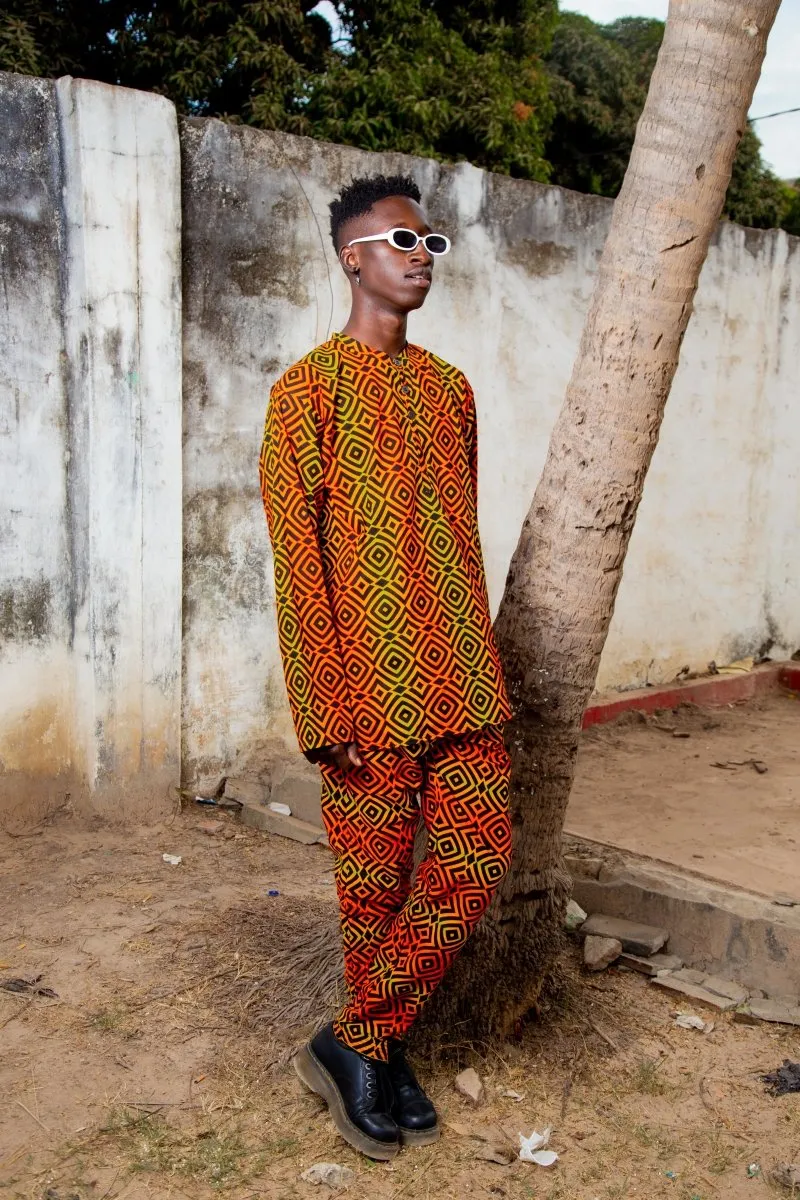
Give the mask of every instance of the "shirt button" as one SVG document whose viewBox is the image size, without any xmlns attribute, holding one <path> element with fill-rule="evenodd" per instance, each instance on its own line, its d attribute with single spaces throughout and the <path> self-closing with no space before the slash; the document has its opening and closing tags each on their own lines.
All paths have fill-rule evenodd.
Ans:
<svg viewBox="0 0 800 1200">
<path fill-rule="evenodd" d="M 407 384 L 403 384 L 399 387 L 399 391 L 401 395 L 408 396 L 412 394 L 411 388 Z"/>
</svg>

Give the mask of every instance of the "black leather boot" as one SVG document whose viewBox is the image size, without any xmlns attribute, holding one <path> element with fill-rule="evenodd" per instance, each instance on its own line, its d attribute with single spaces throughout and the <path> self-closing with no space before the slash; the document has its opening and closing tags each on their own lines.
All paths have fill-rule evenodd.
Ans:
<svg viewBox="0 0 800 1200">
<path fill-rule="evenodd" d="M 391 1041 L 388 1069 L 389 1077 L 394 1095 L 394 1105 L 391 1112 L 398 1126 L 401 1140 L 406 1145 L 424 1145 L 439 1140 L 440 1134 L 436 1110 L 418 1082 L 412 1069 L 406 1060 L 404 1047 L 401 1042 Z"/>
<path fill-rule="evenodd" d="M 332 1024 L 327 1024 L 293 1059 L 295 1070 L 304 1084 L 327 1102 L 332 1119 L 340 1135 L 357 1150 L 374 1159 L 389 1160 L 397 1154 L 400 1146 L 398 1126 L 391 1113 L 393 1097 L 386 1064 L 366 1057 L 346 1046 L 333 1035 Z"/>
</svg>

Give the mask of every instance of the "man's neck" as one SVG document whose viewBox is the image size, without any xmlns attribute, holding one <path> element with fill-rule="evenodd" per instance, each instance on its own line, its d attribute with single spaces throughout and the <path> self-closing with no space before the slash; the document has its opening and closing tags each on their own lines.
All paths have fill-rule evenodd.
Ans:
<svg viewBox="0 0 800 1200">
<path fill-rule="evenodd" d="M 406 344 L 407 315 L 354 306 L 342 333 L 362 343 L 393 357 L 401 353 Z"/>
</svg>

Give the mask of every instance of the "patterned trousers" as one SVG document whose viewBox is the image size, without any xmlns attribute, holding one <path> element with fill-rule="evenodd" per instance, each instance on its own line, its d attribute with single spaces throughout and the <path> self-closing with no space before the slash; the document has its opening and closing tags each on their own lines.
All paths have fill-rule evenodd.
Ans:
<svg viewBox="0 0 800 1200">
<path fill-rule="evenodd" d="M 511 859 L 511 828 L 508 807 L 509 761 L 500 729 L 493 727 L 461 735 L 444 737 L 419 748 L 419 754 L 405 748 L 362 751 L 363 767 L 344 773 L 323 763 L 322 815 L 335 860 L 348 1000 L 334 1021 L 334 1032 L 341 1041 L 369 1057 L 387 1060 L 389 1039 L 403 1036 L 482 916 Z M 411 884 L 414 844 L 421 811 L 428 833 L 427 854 Z"/>
</svg>

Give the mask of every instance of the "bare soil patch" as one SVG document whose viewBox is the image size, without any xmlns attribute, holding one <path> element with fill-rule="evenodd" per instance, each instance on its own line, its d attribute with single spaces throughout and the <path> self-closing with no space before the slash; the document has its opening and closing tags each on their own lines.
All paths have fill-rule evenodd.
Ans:
<svg viewBox="0 0 800 1200">
<path fill-rule="evenodd" d="M 58 998 L 0 991 L 0 1184 L 9 1196 L 40 1200 L 110 1200 L 171 1197 L 289 1200 L 328 1193 L 301 1180 L 300 1172 L 317 1161 L 338 1161 L 357 1173 L 349 1193 L 372 1200 L 488 1198 L 586 1200 L 628 1197 L 741 1200 L 771 1191 L 765 1172 L 776 1162 L 800 1159 L 800 1107 L 797 1096 L 770 1097 L 757 1076 L 800 1054 L 799 1032 L 735 1026 L 724 1016 L 707 1035 L 675 1027 L 672 1003 L 638 976 L 612 971 L 597 979 L 584 976 L 573 946 L 564 955 L 561 981 L 519 1042 L 475 1049 L 459 1044 L 456 1030 L 436 1060 L 417 1064 L 446 1124 L 443 1140 L 436 1146 L 405 1152 L 389 1167 L 370 1164 L 340 1142 L 317 1099 L 303 1091 L 286 1058 L 311 1027 L 274 1024 L 282 1003 L 273 983 L 285 973 L 284 948 L 299 936 L 323 937 L 335 911 L 329 852 L 240 829 L 232 819 L 213 837 L 201 831 L 205 815 L 190 811 L 163 825 L 135 831 L 83 826 L 63 815 L 31 837 L 5 838 L 2 845 L 0 977 L 38 977 Z M 477 1130 L 507 1144 L 549 1123 L 560 1162 L 550 1171 L 516 1161 L 507 1167 L 480 1159 L 488 1143 L 469 1135 Z M 486 1083 L 487 1102 L 476 1111 L 452 1089 L 453 1076 L 463 1065 L 475 1065 Z M 163 851 L 183 855 L 180 867 L 162 863 Z M 750 1179 L 746 1168 L 756 1161 L 764 1173 Z"/>
<path fill-rule="evenodd" d="M 767 897 L 779 893 L 800 899 L 800 698 L 795 694 L 778 692 L 750 702 L 718 708 L 700 708 L 688 704 L 647 717 L 632 711 L 612 724 L 593 727 L 582 735 L 575 783 L 565 821 L 568 833 L 662 861 Z"/>
</svg>

